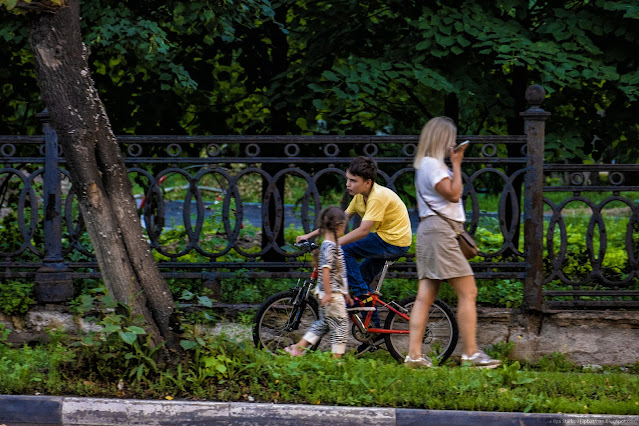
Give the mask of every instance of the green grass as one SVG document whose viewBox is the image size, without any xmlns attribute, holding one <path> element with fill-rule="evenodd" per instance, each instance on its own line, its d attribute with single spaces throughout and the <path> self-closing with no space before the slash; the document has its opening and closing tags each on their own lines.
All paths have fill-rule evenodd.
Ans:
<svg viewBox="0 0 639 426">
<path fill-rule="evenodd" d="M 92 358 L 71 340 L 57 338 L 55 343 L 32 347 L 11 348 L 0 343 L 0 394 L 40 394 L 159 399 L 203 399 L 219 401 L 246 401 L 250 395 L 255 401 L 356 406 L 398 407 L 449 410 L 538 412 L 546 413 L 639 414 L 639 365 L 631 366 L 624 371 L 617 367 L 607 368 L 599 372 L 590 372 L 576 366 L 557 353 L 533 365 L 507 361 L 504 366 L 494 370 L 477 370 L 450 362 L 443 366 L 426 370 L 409 370 L 400 365 L 385 352 L 381 351 L 358 358 L 348 354 L 339 362 L 328 353 L 312 353 L 300 358 L 271 354 L 255 349 L 249 341 L 238 342 L 202 334 L 186 342 L 189 348 L 175 364 L 132 374 L 122 362 L 112 362 L 118 359 L 136 360 L 135 352 L 121 344 L 119 352 L 108 351 L 110 359 L 103 359 L 105 351 L 99 345 L 92 348 Z M 500 352 L 498 347 L 493 356 Z"/>
</svg>

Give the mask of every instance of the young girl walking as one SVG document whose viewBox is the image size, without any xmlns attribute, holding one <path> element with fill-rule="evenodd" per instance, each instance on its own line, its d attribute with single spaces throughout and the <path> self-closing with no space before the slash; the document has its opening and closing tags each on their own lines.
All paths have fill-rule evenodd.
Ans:
<svg viewBox="0 0 639 426">
<path fill-rule="evenodd" d="M 342 249 L 338 246 L 338 238 L 343 235 L 346 223 L 346 217 L 344 211 L 337 207 L 328 207 L 321 212 L 318 220 L 320 233 L 323 237 L 323 241 L 320 247 L 318 264 L 321 274 L 314 293 L 320 301 L 320 308 L 319 319 L 312 324 L 310 328 L 300 341 L 285 348 L 286 352 L 293 356 L 301 356 L 308 347 L 317 343 L 325 334 L 329 333 L 334 357 L 339 358 L 344 354 L 346 347 L 348 324 L 348 318 L 346 310 L 346 303 L 350 306 L 353 302 L 349 294 L 346 272 Z"/>
</svg>

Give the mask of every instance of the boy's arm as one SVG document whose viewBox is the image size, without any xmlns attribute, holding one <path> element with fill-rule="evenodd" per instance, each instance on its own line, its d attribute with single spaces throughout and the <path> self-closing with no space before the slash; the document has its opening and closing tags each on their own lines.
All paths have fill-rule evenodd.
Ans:
<svg viewBox="0 0 639 426">
<path fill-rule="evenodd" d="M 318 236 L 319 234 L 319 229 L 315 229 L 315 230 L 310 232 L 307 234 L 301 235 L 296 237 L 296 243 L 300 243 L 301 241 L 310 240 L 310 239 Z"/>
<path fill-rule="evenodd" d="M 296 237 L 296 243 L 300 243 L 300 241 L 309 240 L 309 239 L 317 237 L 319 234 L 319 229 L 315 229 L 315 230 L 310 232 L 307 234 L 301 235 Z M 347 212 L 349 211 L 344 211 L 347 223 L 350 220 L 353 215 L 354 214 Z M 364 235 L 365 236 L 368 234 Z"/>
<path fill-rule="evenodd" d="M 372 228 L 375 223 L 374 221 L 362 221 L 359 227 L 346 234 L 338 239 L 339 245 L 344 245 L 362 239 L 367 236 L 370 232 Z"/>
</svg>

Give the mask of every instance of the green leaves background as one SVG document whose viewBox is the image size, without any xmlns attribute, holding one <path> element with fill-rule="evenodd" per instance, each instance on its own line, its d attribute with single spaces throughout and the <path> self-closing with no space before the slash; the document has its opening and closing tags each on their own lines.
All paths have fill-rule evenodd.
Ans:
<svg viewBox="0 0 639 426">
<path fill-rule="evenodd" d="M 127 1 L 100 0 L 82 3 L 84 40 L 90 50 L 91 71 L 105 103 L 116 134 L 372 134 L 377 133 L 416 134 L 428 118 L 445 113 L 458 121 L 461 134 L 523 134 L 519 112 L 526 108 L 524 92 L 527 85 L 538 82 L 550 95 L 543 107 L 554 114 L 548 124 L 548 159 L 556 161 L 599 161 L 636 162 L 639 71 L 637 64 L 639 6 L 633 1 L 573 1 L 563 2 L 511 0 L 494 1 L 353 1 L 309 2 L 305 0 L 261 1 Z M 0 134 L 36 134 L 40 132 L 35 114 L 42 109 L 26 36 L 26 17 L 9 14 L 6 0 L 0 16 Z"/>
</svg>

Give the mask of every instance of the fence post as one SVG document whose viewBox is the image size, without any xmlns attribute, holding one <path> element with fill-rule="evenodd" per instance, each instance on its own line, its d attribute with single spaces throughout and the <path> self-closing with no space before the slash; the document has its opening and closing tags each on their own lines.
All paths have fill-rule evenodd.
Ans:
<svg viewBox="0 0 639 426">
<path fill-rule="evenodd" d="M 533 320 L 529 325 L 533 326 L 536 322 L 532 319 L 539 318 L 543 310 L 543 222 L 544 150 L 545 122 L 551 114 L 540 108 L 546 93 L 542 86 L 532 85 L 527 88 L 525 96 L 530 107 L 520 114 L 524 121 L 524 130 L 527 137 L 527 168 L 524 181 L 524 250 L 526 258 L 526 277 L 524 281 L 524 293 L 523 308 L 529 320 Z"/>
<path fill-rule="evenodd" d="M 38 302 L 46 303 L 66 301 L 73 297 L 73 284 L 68 274 L 68 268 L 62 256 L 62 249 L 61 184 L 59 167 L 58 144 L 57 134 L 50 124 L 48 111 L 46 109 L 36 115 L 42 122 L 45 141 L 44 192 L 43 198 L 44 216 L 44 253 L 43 266 L 36 271 L 35 282 L 35 291 Z"/>
</svg>

